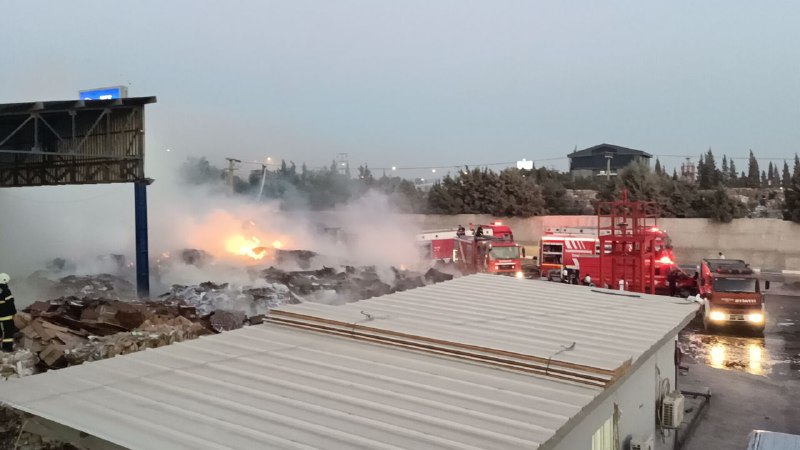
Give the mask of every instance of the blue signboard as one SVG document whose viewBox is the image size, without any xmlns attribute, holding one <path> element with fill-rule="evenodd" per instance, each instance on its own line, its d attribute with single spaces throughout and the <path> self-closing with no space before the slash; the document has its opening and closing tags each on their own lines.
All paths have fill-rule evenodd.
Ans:
<svg viewBox="0 0 800 450">
<path fill-rule="evenodd" d="M 81 91 L 79 92 L 80 100 L 105 100 L 125 98 L 127 97 L 127 88 L 124 86 L 116 86 L 114 87 L 103 88 Z"/>
</svg>

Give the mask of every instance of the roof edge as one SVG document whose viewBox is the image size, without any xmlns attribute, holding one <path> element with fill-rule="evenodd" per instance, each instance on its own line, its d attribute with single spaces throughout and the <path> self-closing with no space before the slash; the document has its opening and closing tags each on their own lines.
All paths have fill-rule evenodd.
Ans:
<svg viewBox="0 0 800 450">
<path fill-rule="evenodd" d="M 687 325 L 693 320 L 699 306 L 697 303 L 686 303 L 695 306 L 691 314 L 689 314 L 675 327 L 638 358 L 631 366 L 627 372 L 599 394 L 581 409 L 577 414 L 572 417 L 547 440 L 540 445 L 536 450 L 552 450 L 591 413 L 603 402 L 613 394 L 637 371 L 662 347 L 671 340 Z"/>
</svg>

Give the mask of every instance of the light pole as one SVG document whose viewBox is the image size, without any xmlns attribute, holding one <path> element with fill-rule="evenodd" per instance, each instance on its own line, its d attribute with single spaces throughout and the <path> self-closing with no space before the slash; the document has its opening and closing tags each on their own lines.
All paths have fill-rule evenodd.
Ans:
<svg viewBox="0 0 800 450">
<path fill-rule="evenodd" d="M 610 181 L 611 167 L 611 161 L 613 158 L 613 154 L 609 152 L 605 152 L 605 157 L 607 161 L 607 168 L 606 173 L 607 177 L 607 181 Z"/>
</svg>

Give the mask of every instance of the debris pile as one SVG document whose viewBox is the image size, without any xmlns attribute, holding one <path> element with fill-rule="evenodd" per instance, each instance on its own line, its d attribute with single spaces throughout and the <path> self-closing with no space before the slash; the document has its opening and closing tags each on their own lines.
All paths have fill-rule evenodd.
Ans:
<svg viewBox="0 0 800 450">
<path fill-rule="evenodd" d="M 199 316 L 205 316 L 219 310 L 242 311 L 247 317 L 266 313 L 270 309 L 283 304 L 295 304 L 300 302 L 299 298 L 293 294 L 285 284 L 273 283 L 257 288 L 235 288 L 227 283 L 217 284 L 210 282 L 205 282 L 198 285 L 173 285 L 170 291 L 158 297 L 164 305 L 187 305 L 193 307 Z"/>
<path fill-rule="evenodd" d="M 80 276 L 72 275 L 61 278 L 55 281 L 48 278 L 46 273 L 39 272 L 30 276 L 26 282 L 31 285 L 36 285 L 42 298 L 56 298 L 64 296 L 68 297 L 72 296 L 91 299 L 109 299 L 120 300 L 136 298 L 136 290 L 134 285 L 121 277 L 109 274 L 103 274 L 88 276 Z"/>
<path fill-rule="evenodd" d="M 115 356 L 145 349 L 158 347 L 211 333 L 211 329 L 197 314 L 194 308 L 183 305 L 166 305 L 158 303 L 128 303 L 116 300 L 69 297 L 63 297 L 49 301 L 37 301 L 15 316 L 15 323 L 19 330 L 17 351 L 6 355 L 0 361 L 0 373 L 3 377 L 24 376 L 42 371 Z"/>
<path fill-rule="evenodd" d="M 424 274 L 392 268 L 342 266 L 338 268 L 327 267 L 317 270 L 286 271 L 271 267 L 263 270 L 251 269 L 250 277 L 258 283 L 258 287 L 235 287 L 227 283 L 218 284 L 207 282 L 196 285 L 175 285 L 155 302 L 120 301 L 120 290 L 133 289 L 126 281 L 110 275 L 66 277 L 52 283 L 53 292 L 69 292 L 74 294 L 47 301 L 36 301 L 14 317 L 19 330 L 17 351 L 0 357 L 0 377 L 20 377 L 50 369 L 55 369 L 163 346 L 211 333 L 228 331 L 262 322 L 270 309 L 283 305 L 317 300 L 328 295 L 330 302 L 344 303 L 397 292 L 451 279 L 451 275 L 432 269 Z M 284 252 L 284 256 L 304 261 L 314 256 L 313 252 Z M 205 255 L 191 252 L 181 256 L 197 262 Z"/>
</svg>

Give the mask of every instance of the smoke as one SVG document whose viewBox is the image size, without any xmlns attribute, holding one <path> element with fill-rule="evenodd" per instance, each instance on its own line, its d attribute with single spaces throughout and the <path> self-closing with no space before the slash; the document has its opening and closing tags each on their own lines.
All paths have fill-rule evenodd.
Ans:
<svg viewBox="0 0 800 450">
<path fill-rule="evenodd" d="M 233 195 L 218 172 L 187 174 L 181 170 L 182 161 L 156 155 L 157 165 L 147 172 L 156 180 L 148 189 L 149 246 L 151 259 L 152 295 L 158 295 L 172 284 L 195 284 L 208 281 L 257 286 L 263 282 L 251 276 L 252 270 L 277 265 L 275 250 L 308 250 L 318 253 L 309 267 L 302 267 L 292 260 L 280 262 L 283 270 L 314 269 L 327 265 L 374 265 L 383 281 L 390 282 L 395 277 L 389 266 L 412 267 L 420 262 L 414 241 L 416 226 L 412 217 L 399 214 L 387 196 L 377 192 L 368 192 L 350 203 L 330 211 L 315 212 L 296 208 L 304 201 L 292 200 L 293 209 L 285 212 L 278 201 L 256 202 L 255 195 Z M 0 239 L 0 270 L 12 274 L 12 287 L 27 295 L 16 295 L 22 305 L 37 300 L 36 286 L 23 286 L 22 282 L 31 272 L 53 279 L 69 275 L 113 274 L 134 282 L 135 260 L 133 186 L 127 185 L 72 186 L 1 190 L 0 201 L 5 211 Z M 188 264 L 179 257 L 182 249 L 199 249 L 211 255 L 210 261 L 201 264 Z M 248 248 L 263 258 L 259 260 L 245 254 Z M 212 182 L 198 184 L 205 179 Z"/>
</svg>

